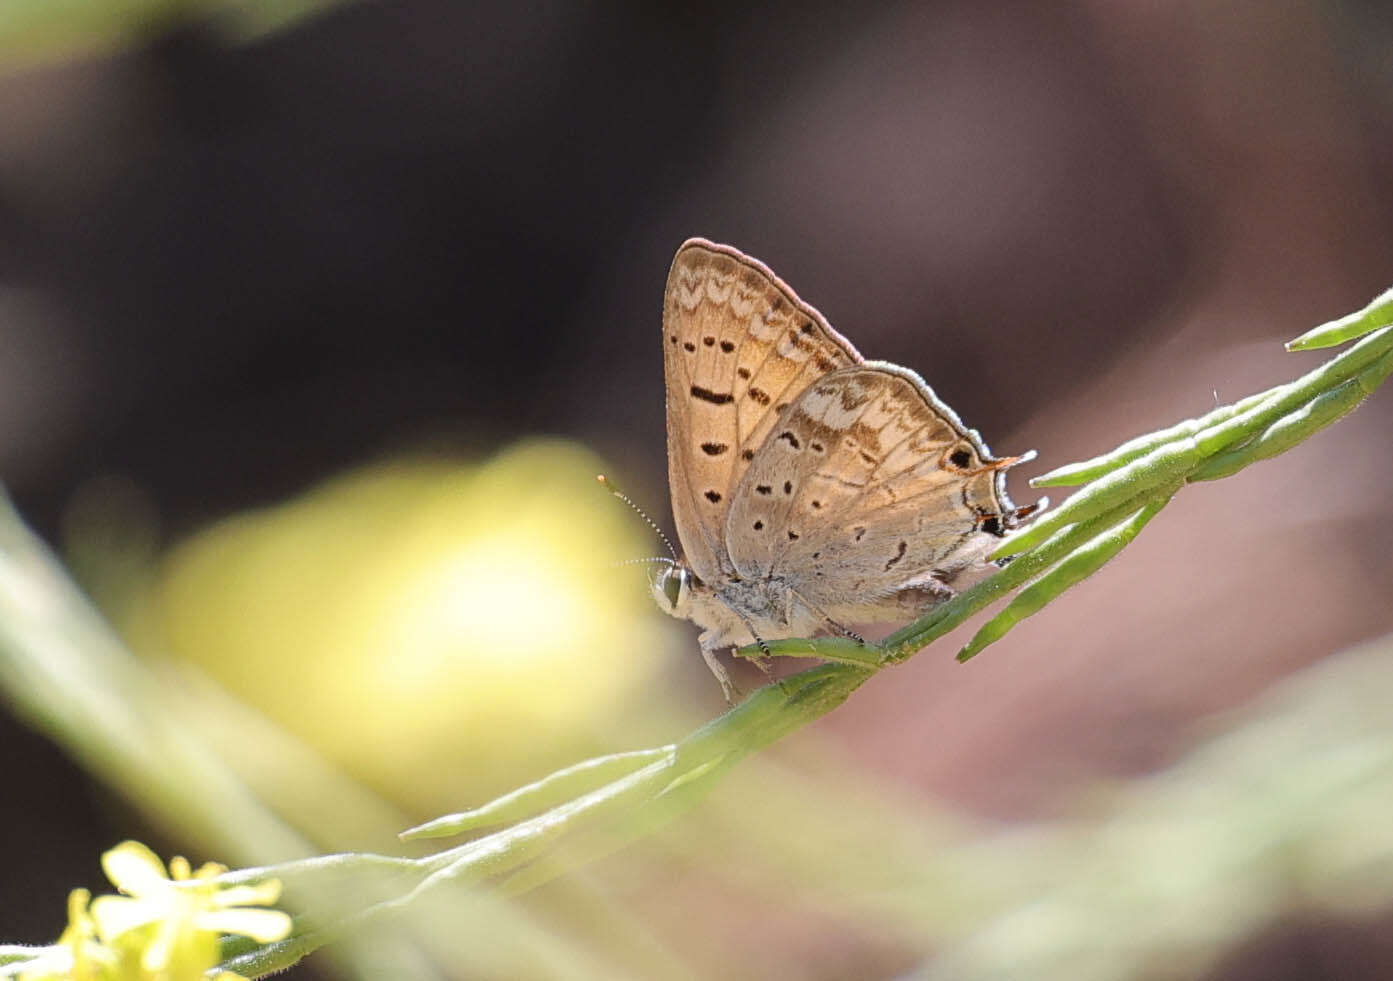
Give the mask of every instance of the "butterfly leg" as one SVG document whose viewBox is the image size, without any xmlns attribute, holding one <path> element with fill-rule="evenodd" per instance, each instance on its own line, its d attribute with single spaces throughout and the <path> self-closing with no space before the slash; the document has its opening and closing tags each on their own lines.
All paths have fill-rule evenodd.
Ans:
<svg viewBox="0 0 1393 981">
<path fill-rule="evenodd" d="M 700 637 L 700 647 L 703 658 L 709 669 L 720 684 L 727 702 L 733 705 L 737 699 L 742 693 L 732 680 L 726 668 L 718 658 L 717 653 L 724 645 L 718 645 L 714 642 L 716 635 L 716 631 L 705 631 Z"/>
<path fill-rule="evenodd" d="M 824 615 L 825 626 L 835 633 L 853 640 L 864 647 L 867 642 L 861 635 L 844 626 L 831 618 Z"/>
<path fill-rule="evenodd" d="M 773 679 L 773 672 L 770 662 L 772 655 L 772 651 L 766 641 L 755 632 L 754 638 L 762 653 L 761 658 L 748 658 L 763 674 L 766 679 Z"/>
<path fill-rule="evenodd" d="M 775 679 L 770 661 L 772 657 L 772 651 L 768 644 L 758 632 L 752 622 L 742 614 L 741 616 L 754 639 L 755 643 L 759 646 L 763 656 L 757 659 L 753 658 L 748 659 L 762 672 L 766 679 L 777 681 L 782 689 L 783 683 L 781 679 Z"/>
<path fill-rule="evenodd" d="M 761 636 L 751 619 L 743 613 L 736 611 L 754 639 L 754 643 L 760 648 L 762 655 L 760 659 L 749 658 L 767 678 L 772 678 L 772 670 L 768 662 L 772 657 L 772 651 L 765 639 Z"/>
<path fill-rule="evenodd" d="M 952 598 L 957 594 L 957 590 L 946 581 L 943 573 L 934 571 L 904 583 L 896 594 L 896 600 L 910 613 L 915 616 L 923 615 L 928 610 Z"/>
<path fill-rule="evenodd" d="M 822 627 L 832 633 L 847 637 L 864 646 L 866 642 L 862 636 L 843 625 L 824 611 L 811 603 L 799 593 L 789 589 L 789 602 L 791 607 L 794 602 L 800 603 L 820 621 Z"/>
</svg>

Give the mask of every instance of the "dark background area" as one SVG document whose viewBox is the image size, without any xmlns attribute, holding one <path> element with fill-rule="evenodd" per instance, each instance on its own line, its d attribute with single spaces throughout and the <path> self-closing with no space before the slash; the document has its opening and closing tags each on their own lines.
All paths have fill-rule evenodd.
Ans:
<svg viewBox="0 0 1393 981">
<path fill-rule="evenodd" d="M 1072 379 L 1038 367 L 1044 351 L 1085 377 L 1106 368 L 1098 334 L 1141 343 L 1147 324 L 1196 270 L 1185 219 L 1203 204 L 1155 159 L 1087 12 L 1071 6 L 932 4 L 850 10 L 842 6 L 409 4 L 355 5 L 251 46 L 229 48 L 195 24 L 125 54 L 10 77 L 5 244 L 18 311 L 8 399 L 19 409 L 4 459 L 12 494 L 41 529 L 53 530 L 67 493 L 85 479 L 119 470 L 148 487 L 176 530 L 239 506 L 276 498 L 335 468 L 442 430 L 482 449 L 528 431 L 566 432 L 624 447 L 660 445 L 660 390 L 649 337 L 670 252 L 691 233 L 732 241 L 769 261 L 806 294 L 837 312 L 871 355 L 916 364 L 988 433 L 1021 423 L 1020 409 L 1056 395 Z"/>
<path fill-rule="evenodd" d="M 26 519 L 56 543 L 72 496 L 98 477 L 128 477 L 150 497 L 168 541 L 237 510 L 278 501 L 344 468 L 408 448 L 481 455 L 533 432 L 570 435 L 600 450 L 665 520 L 662 373 L 657 333 L 663 281 L 675 246 L 692 234 L 729 242 L 766 261 L 869 356 L 912 366 L 1001 453 L 1040 450 L 1032 475 L 1299 374 L 1317 361 L 1281 352 L 1281 341 L 1356 308 L 1393 279 L 1393 17 L 1377 2 L 1102 3 L 467 3 L 354 3 L 248 44 L 228 44 L 212 22 L 184 22 L 137 45 L 14 68 L 0 82 L 0 476 Z M 1184 495 L 1118 570 L 1052 611 L 1015 651 L 992 650 L 968 688 L 944 689 L 949 654 L 868 689 L 825 727 L 894 777 L 1004 819 L 1052 812 L 1057 782 L 1144 772 L 1176 754 L 1188 722 L 1237 703 L 1297 666 L 1393 627 L 1387 392 L 1297 459 Z M 69 884 L 96 884 L 94 854 L 118 833 L 106 800 L 43 739 L 0 719 L 0 760 L 26 804 L 7 808 L 3 937 L 37 942 L 55 933 Z M 1295 924 L 1215 977 L 1295 977 L 1348 935 Z M 918 727 L 944 750 L 932 760 L 903 758 L 890 745 Z"/>
</svg>

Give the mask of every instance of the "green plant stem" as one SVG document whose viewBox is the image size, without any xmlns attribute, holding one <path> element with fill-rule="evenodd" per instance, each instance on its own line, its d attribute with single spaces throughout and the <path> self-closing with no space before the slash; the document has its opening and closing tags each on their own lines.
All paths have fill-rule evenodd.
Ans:
<svg viewBox="0 0 1393 981">
<path fill-rule="evenodd" d="M 750 698 L 684 739 L 671 754 L 606 785 L 496 833 L 422 859 L 400 860 L 368 854 L 350 854 L 246 870 L 224 877 L 229 883 L 278 877 L 284 884 L 292 906 L 299 895 L 357 897 L 358 908 L 333 917 L 333 925 L 317 926 L 325 917 L 297 921 L 295 934 L 283 941 L 258 947 L 246 941 L 228 942 L 224 967 L 247 976 L 260 976 L 285 968 L 322 945 L 411 905 L 433 890 L 479 884 L 491 880 L 511 894 L 534 888 L 584 861 L 599 857 L 658 827 L 694 806 L 737 761 L 834 709 L 871 675 L 868 671 L 836 664 L 815 667 L 755 692 Z M 564 842 L 568 848 L 550 856 Z M 510 879 L 509 873 L 526 870 Z"/>
<path fill-rule="evenodd" d="M 482 827 L 501 824 L 520 819 L 627 775 L 644 766 L 671 757 L 676 747 L 667 746 L 653 749 L 613 754 L 584 761 L 556 772 L 540 780 L 504 795 L 478 808 L 442 817 L 400 833 L 399 837 L 406 840 L 453 836 Z"/>
<path fill-rule="evenodd" d="M 1109 527 L 1080 545 L 1047 572 L 1017 593 L 1005 609 L 983 626 L 957 656 L 958 661 L 966 661 L 1002 637 L 1017 624 L 1036 613 L 1055 597 L 1093 574 L 1118 554 L 1167 503 L 1173 491 L 1167 491 L 1142 507 L 1122 524 Z"/>
<path fill-rule="evenodd" d="M 933 641 L 954 629 L 970 617 L 1041 573 L 1092 538 L 1118 522 L 1126 519 L 1135 509 L 1130 502 L 1124 502 L 1087 519 L 1061 527 L 1046 541 L 1034 549 L 1013 559 L 1003 570 L 952 598 L 919 620 L 894 633 L 882 643 L 884 663 L 891 664 L 904 660 Z"/>
<path fill-rule="evenodd" d="M 1294 381 L 1248 397 L 1231 406 L 1221 407 L 1197 419 L 1182 422 L 1159 432 L 1128 441 L 1109 453 L 1085 462 L 1059 468 L 1032 481 L 1033 486 L 1078 485 L 1093 481 L 1150 453 L 1168 446 L 1185 446 L 1191 439 L 1204 452 L 1213 453 L 1238 440 L 1253 436 L 1281 416 L 1316 398 L 1362 372 L 1391 349 L 1389 330 L 1385 328 L 1373 332 L 1348 350 Z"/>
<path fill-rule="evenodd" d="M 1351 412 L 1393 372 L 1393 351 L 1389 351 L 1358 374 L 1272 424 L 1251 440 L 1229 451 L 1216 455 L 1187 477 L 1191 482 L 1212 480 L 1231 475 L 1251 464 L 1280 454 Z"/>
</svg>

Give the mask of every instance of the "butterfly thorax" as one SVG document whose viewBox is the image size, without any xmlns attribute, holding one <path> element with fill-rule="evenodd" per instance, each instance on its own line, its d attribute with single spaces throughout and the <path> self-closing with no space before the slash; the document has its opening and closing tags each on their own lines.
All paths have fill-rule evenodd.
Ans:
<svg viewBox="0 0 1393 981">
<path fill-rule="evenodd" d="M 654 599 L 663 611 L 674 617 L 691 621 L 704 629 L 700 639 L 704 650 L 714 650 L 731 646 L 742 646 L 760 641 L 812 635 L 824 628 L 823 617 L 814 611 L 785 583 L 776 579 L 754 579 L 728 578 L 720 583 L 710 583 L 698 577 L 685 563 L 679 562 L 660 571 L 651 584 Z"/>
</svg>

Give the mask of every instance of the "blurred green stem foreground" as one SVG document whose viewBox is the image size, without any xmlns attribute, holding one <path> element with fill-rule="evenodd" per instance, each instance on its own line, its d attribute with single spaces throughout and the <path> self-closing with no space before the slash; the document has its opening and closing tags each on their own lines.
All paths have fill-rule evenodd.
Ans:
<svg viewBox="0 0 1393 981">
<path fill-rule="evenodd" d="M 1186 483 L 1221 478 L 1299 443 L 1357 406 L 1393 371 L 1393 289 L 1363 310 L 1314 330 L 1287 345 L 1290 351 L 1326 347 L 1362 337 L 1357 344 L 1299 379 L 1125 444 L 1101 458 L 1053 471 L 1036 485 L 1086 485 L 1058 508 L 1006 540 L 996 557 L 1016 556 L 1004 569 L 873 647 L 840 638 L 771 643 L 774 655 L 822 658 L 825 663 L 768 686 L 676 744 L 585 761 L 469 812 L 447 816 L 402 834 L 404 838 L 431 838 L 505 824 L 499 831 L 416 860 L 354 852 L 225 873 L 228 885 L 278 878 L 297 917 L 290 937 L 268 945 L 241 938 L 224 941 L 223 965 L 246 976 L 263 976 L 392 913 L 412 908 L 443 888 L 487 883 L 489 896 L 509 896 L 533 888 L 650 832 L 690 808 L 739 760 L 833 709 L 878 670 L 903 660 L 991 603 L 1025 587 L 962 648 L 960 660 L 972 656 L 1119 553 Z M 17 711 L 128 798 L 168 824 L 225 843 L 231 853 L 305 855 L 312 850 L 269 811 L 169 708 L 155 678 L 126 649 L 7 504 L 0 514 L 0 681 Z M 0 948 L 0 974 L 17 973 L 39 948 Z M 34 790 L 11 786 L 12 801 Z"/>
</svg>

